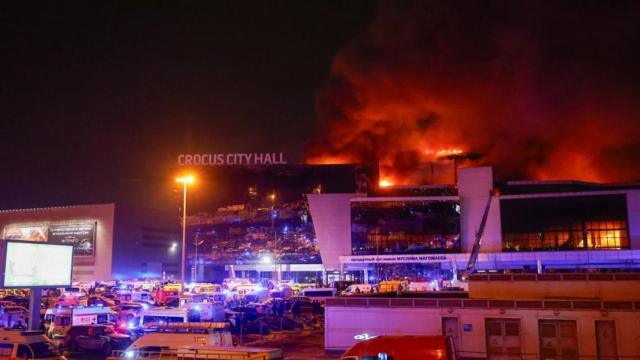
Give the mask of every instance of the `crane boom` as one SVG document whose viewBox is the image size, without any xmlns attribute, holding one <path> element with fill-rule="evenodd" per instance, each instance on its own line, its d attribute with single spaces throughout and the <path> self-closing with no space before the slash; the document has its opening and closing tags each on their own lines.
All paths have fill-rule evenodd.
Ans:
<svg viewBox="0 0 640 360">
<path fill-rule="evenodd" d="M 491 204 L 492 199 L 494 195 L 494 191 L 492 189 L 490 192 L 479 227 L 476 233 L 475 238 L 474 244 L 471 252 L 469 260 L 466 267 L 466 274 L 470 275 L 475 269 L 482 241 L 482 237 L 485 229 Z"/>
</svg>

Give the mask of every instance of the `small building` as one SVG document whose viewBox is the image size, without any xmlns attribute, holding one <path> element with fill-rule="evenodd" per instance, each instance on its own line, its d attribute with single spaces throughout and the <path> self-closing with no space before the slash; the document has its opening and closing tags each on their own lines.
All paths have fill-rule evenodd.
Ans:
<svg viewBox="0 0 640 360">
<path fill-rule="evenodd" d="M 327 299 L 325 310 L 325 350 L 345 350 L 360 339 L 382 335 L 452 335 L 460 358 L 502 359 L 582 359 L 586 358 L 609 359 L 636 358 L 640 352 L 640 273 L 595 273 L 591 274 L 543 274 L 483 275 L 471 277 L 469 297 L 464 299 L 440 298 L 402 298 L 348 297 Z M 491 290 L 502 289 L 498 296 L 491 296 Z M 522 295 L 522 287 L 528 288 Z"/>
</svg>

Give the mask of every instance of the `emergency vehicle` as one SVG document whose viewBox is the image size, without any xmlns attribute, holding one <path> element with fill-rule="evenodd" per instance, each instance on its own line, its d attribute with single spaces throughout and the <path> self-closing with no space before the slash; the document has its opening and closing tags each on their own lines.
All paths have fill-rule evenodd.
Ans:
<svg viewBox="0 0 640 360">
<path fill-rule="evenodd" d="M 161 289 L 155 291 L 154 295 L 155 303 L 158 305 L 164 305 L 173 300 L 180 297 L 181 292 L 180 289 L 173 286 L 166 286 Z"/>
<path fill-rule="evenodd" d="M 38 359 L 61 360 L 67 359 L 60 355 L 51 341 L 40 331 L 25 331 L 0 329 L 0 359 Z"/>
<path fill-rule="evenodd" d="M 152 326 L 157 326 L 157 324 L 178 323 L 184 323 L 188 322 L 188 310 L 184 308 L 152 308 L 144 311 L 140 313 L 140 317 L 135 319 L 138 321 L 133 320 L 129 322 L 130 328 L 148 328 Z"/>
<path fill-rule="evenodd" d="M 46 310 L 44 321 L 47 328 L 47 334 L 52 338 L 63 337 L 71 326 L 80 325 L 87 325 L 98 324 L 115 323 L 117 319 L 117 314 L 111 308 L 98 307 L 58 307 Z"/>
<path fill-rule="evenodd" d="M 456 360 L 456 352 L 454 343 L 451 337 L 443 336 L 419 336 L 407 335 L 405 336 L 385 336 L 365 337 L 354 345 L 342 355 L 341 360 L 348 360 L 383 359 L 404 360 L 422 359 L 429 360 Z"/>
</svg>

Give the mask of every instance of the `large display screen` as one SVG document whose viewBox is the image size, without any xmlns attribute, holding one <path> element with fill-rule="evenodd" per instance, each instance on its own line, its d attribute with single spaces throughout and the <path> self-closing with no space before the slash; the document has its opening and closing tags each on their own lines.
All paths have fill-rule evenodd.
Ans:
<svg viewBox="0 0 640 360">
<path fill-rule="evenodd" d="M 96 221 L 75 221 L 70 222 L 31 224 L 11 224 L 4 227 L 4 240 L 18 240 L 44 242 L 54 244 L 73 245 L 74 256 L 95 256 L 95 249 L 96 225 Z"/>
<path fill-rule="evenodd" d="M 69 245 L 58 245 L 20 241 L 7 241 L 6 246 L 3 283 L 5 288 L 46 286 L 49 287 L 62 287 L 71 285 L 72 269 L 73 246 Z"/>
</svg>

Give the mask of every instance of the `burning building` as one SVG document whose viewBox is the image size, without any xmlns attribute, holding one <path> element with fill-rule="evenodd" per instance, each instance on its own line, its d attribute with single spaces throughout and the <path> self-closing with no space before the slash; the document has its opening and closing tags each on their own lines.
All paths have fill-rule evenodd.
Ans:
<svg viewBox="0 0 640 360">
<path fill-rule="evenodd" d="M 312 163 L 379 163 L 382 184 L 413 185 L 441 182 L 425 174 L 426 163 L 438 168 L 447 155 L 476 154 L 467 166 L 494 166 L 497 179 L 577 179 L 600 182 L 634 181 L 640 178 L 636 160 L 640 157 L 639 86 L 640 70 L 632 59 L 640 57 L 640 44 L 635 40 L 640 33 L 640 26 L 637 20 L 640 4 L 632 2 L 582 4 L 571 1 L 539 2 L 490 1 L 486 2 L 449 1 L 381 2 L 377 17 L 372 24 L 343 48 L 334 58 L 330 78 L 317 94 L 316 109 L 321 134 L 308 147 L 307 160 Z"/>
</svg>

